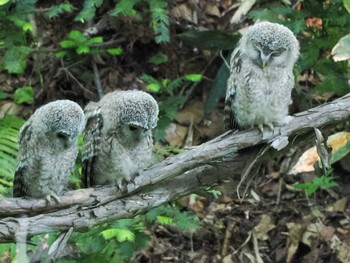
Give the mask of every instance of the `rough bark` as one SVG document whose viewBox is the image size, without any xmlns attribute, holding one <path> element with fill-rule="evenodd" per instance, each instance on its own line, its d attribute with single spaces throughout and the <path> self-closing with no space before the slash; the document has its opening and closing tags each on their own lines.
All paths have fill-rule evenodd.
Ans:
<svg viewBox="0 0 350 263">
<path fill-rule="evenodd" d="M 128 192 L 124 194 L 119 192 L 113 187 L 107 187 L 83 189 L 69 192 L 61 198 L 61 204 L 52 203 L 48 205 L 44 199 L 9 198 L 0 200 L 0 242 L 9 242 L 15 240 L 16 236 L 28 237 L 38 234 L 56 231 L 66 231 L 71 227 L 79 231 L 105 222 L 122 218 L 127 218 L 182 196 L 217 184 L 221 184 L 229 180 L 237 183 L 240 179 L 241 174 L 252 159 L 249 151 L 238 151 L 254 146 L 259 150 L 274 141 L 278 141 L 282 138 L 289 138 L 289 143 L 286 148 L 293 146 L 296 142 L 293 138 L 300 137 L 309 132 L 315 127 L 321 128 L 328 125 L 347 120 L 350 116 L 350 94 L 339 99 L 295 115 L 287 125 L 275 127 L 273 131 L 265 129 L 263 134 L 257 129 L 235 132 L 228 132 L 208 142 L 167 159 L 143 172 L 140 176 L 136 178 L 135 183 L 128 186 Z"/>
</svg>

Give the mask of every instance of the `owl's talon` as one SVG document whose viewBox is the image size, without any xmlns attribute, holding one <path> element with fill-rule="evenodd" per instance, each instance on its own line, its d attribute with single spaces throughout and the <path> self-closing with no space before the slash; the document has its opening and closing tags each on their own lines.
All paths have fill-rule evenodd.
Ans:
<svg viewBox="0 0 350 263">
<path fill-rule="evenodd" d="M 47 204 L 51 204 L 50 203 L 52 200 L 53 198 L 54 200 L 56 203 L 56 204 L 60 204 L 61 202 L 60 198 L 54 193 L 50 193 L 52 194 L 47 195 L 45 199 L 46 199 L 47 203 Z"/>
<path fill-rule="evenodd" d="M 274 125 L 271 123 L 266 123 L 266 125 L 272 132 L 274 129 Z"/>
</svg>

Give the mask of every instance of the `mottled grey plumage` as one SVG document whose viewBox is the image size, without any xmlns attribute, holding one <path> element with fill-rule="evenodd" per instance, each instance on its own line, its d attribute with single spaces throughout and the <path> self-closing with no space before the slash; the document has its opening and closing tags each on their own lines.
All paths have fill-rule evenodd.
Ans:
<svg viewBox="0 0 350 263">
<path fill-rule="evenodd" d="M 19 146 L 19 156 L 14 178 L 13 197 L 25 196 L 38 198 L 45 197 L 49 200 L 52 196 L 58 201 L 57 195 L 60 195 L 67 184 L 70 173 L 73 167 L 78 153 L 77 144 L 78 135 L 82 132 L 85 122 L 85 117 L 83 111 L 79 105 L 74 102 L 67 100 L 59 100 L 49 103 L 37 109 L 34 113 L 22 127 L 20 131 Z"/>
<path fill-rule="evenodd" d="M 117 185 L 120 189 L 125 190 L 125 183 L 133 181 L 134 177 L 144 168 L 149 164 L 151 157 L 153 144 L 152 135 L 152 129 L 156 126 L 158 119 L 158 107 L 157 103 L 152 96 L 142 91 L 134 90 L 127 91 L 116 91 L 107 94 L 97 103 L 92 102 L 86 106 L 85 111 L 87 122 L 84 132 L 83 175 L 86 187 L 106 184 Z"/>
<path fill-rule="evenodd" d="M 225 125 L 226 129 L 243 129 L 257 126 L 262 130 L 264 124 L 272 128 L 274 123 L 283 122 L 288 115 L 288 110 L 289 106 L 292 102 L 291 97 L 291 92 L 294 86 L 293 67 L 299 55 L 299 43 L 291 31 L 286 27 L 279 24 L 267 22 L 261 22 L 250 27 L 243 35 L 239 42 L 237 47 L 232 54 L 230 64 L 230 76 L 228 80 L 225 105 Z"/>
</svg>

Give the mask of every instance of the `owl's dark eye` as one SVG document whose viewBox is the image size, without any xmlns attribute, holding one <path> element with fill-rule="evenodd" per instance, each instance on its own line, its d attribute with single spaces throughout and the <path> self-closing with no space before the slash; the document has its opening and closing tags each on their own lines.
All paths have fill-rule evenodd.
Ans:
<svg viewBox="0 0 350 263">
<path fill-rule="evenodd" d="M 57 135 L 58 138 L 61 139 L 66 139 L 68 136 L 68 134 L 63 132 L 58 132 Z"/>
<path fill-rule="evenodd" d="M 137 127 L 133 126 L 129 126 L 129 130 L 132 131 L 138 130 L 137 129 Z"/>
<path fill-rule="evenodd" d="M 279 56 L 286 50 L 283 49 L 279 49 L 281 50 L 274 51 L 272 54 L 272 56 L 278 57 Z"/>
</svg>

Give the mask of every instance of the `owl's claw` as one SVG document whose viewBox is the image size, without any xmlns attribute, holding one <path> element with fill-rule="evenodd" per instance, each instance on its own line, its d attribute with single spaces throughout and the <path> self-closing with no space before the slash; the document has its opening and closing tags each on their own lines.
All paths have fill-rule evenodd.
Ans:
<svg viewBox="0 0 350 263">
<path fill-rule="evenodd" d="M 52 193 L 50 194 L 45 197 L 47 204 L 51 204 L 50 203 L 52 200 L 53 198 L 54 200 L 56 203 L 56 204 L 60 204 L 61 202 L 60 198 L 54 193 Z"/>
</svg>

